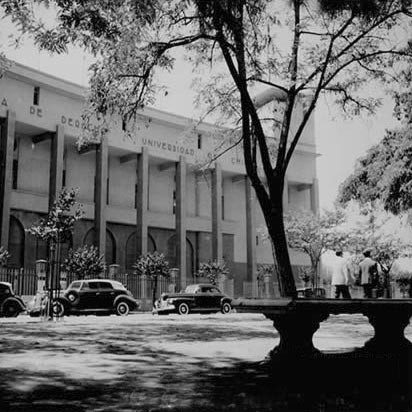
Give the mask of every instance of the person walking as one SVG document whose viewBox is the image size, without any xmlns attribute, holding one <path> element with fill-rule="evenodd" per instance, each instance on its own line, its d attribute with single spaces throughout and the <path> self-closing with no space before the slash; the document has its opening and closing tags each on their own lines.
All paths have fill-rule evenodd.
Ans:
<svg viewBox="0 0 412 412">
<path fill-rule="evenodd" d="M 377 262 L 371 258 L 370 254 L 371 254 L 369 250 L 366 250 L 363 252 L 364 258 L 359 265 L 359 272 L 361 281 L 361 285 L 363 288 L 364 294 L 364 298 L 372 298 L 372 291 L 378 272 L 377 266 Z"/>
<path fill-rule="evenodd" d="M 343 299 L 352 299 L 349 290 L 349 286 L 352 278 L 349 267 L 346 261 L 343 256 L 343 252 L 339 249 L 336 253 L 336 257 L 335 261 L 333 265 L 332 278 L 332 285 L 335 286 L 335 298 L 339 298 L 342 294 Z"/>
</svg>

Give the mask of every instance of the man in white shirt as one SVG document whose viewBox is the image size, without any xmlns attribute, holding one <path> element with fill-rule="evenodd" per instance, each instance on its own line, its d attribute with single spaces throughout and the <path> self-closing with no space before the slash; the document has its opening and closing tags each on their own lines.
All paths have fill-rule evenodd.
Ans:
<svg viewBox="0 0 412 412">
<path fill-rule="evenodd" d="M 332 285 L 335 286 L 335 298 L 339 298 L 341 294 L 344 299 L 352 299 L 349 290 L 349 285 L 352 278 L 349 267 L 346 261 L 343 257 L 342 251 L 336 251 L 336 257 L 335 261 L 333 265 L 332 278 Z"/>
</svg>

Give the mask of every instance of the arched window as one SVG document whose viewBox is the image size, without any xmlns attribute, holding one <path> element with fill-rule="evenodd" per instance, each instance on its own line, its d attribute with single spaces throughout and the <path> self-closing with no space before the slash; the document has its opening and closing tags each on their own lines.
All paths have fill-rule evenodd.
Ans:
<svg viewBox="0 0 412 412">
<path fill-rule="evenodd" d="M 114 264 L 116 263 L 116 245 L 114 237 L 112 233 L 106 228 L 106 240 L 105 257 L 105 261 L 107 265 Z M 91 228 L 87 233 L 82 244 L 87 245 L 95 245 L 95 228 Z"/>
<path fill-rule="evenodd" d="M 13 216 L 10 216 L 9 237 L 8 249 L 10 256 L 7 262 L 9 266 L 20 267 L 24 267 L 24 256 L 25 234 L 23 226 L 18 219 Z"/>
<path fill-rule="evenodd" d="M 129 271 L 133 270 L 133 266 L 137 259 L 136 252 L 136 231 L 128 237 L 126 244 L 126 270 Z M 148 233 L 147 248 L 148 253 L 152 253 L 157 250 L 155 242 L 152 236 Z"/>
<path fill-rule="evenodd" d="M 194 275 L 194 249 L 192 244 L 189 239 L 186 238 L 186 277 L 191 280 Z M 177 267 L 177 242 L 176 235 L 172 235 L 168 240 L 167 245 L 168 245 L 168 249 L 166 257 L 169 263 L 170 267 Z"/>
</svg>

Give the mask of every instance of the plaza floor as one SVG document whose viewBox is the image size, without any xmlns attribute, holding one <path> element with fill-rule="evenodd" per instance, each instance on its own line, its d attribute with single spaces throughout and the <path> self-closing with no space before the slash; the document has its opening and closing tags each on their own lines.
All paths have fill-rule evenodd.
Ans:
<svg viewBox="0 0 412 412">
<path fill-rule="evenodd" d="M 161 316 L 139 313 L 124 317 L 111 316 L 105 317 L 87 316 L 66 318 L 56 321 L 44 321 L 24 315 L 14 319 L 0 319 L 0 411 L 26 411 L 190 411 L 217 410 L 251 411 L 268 410 L 264 404 L 259 405 L 250 393 L 255 392 L 254 387 L 265 372 L 259 368 L 268 353 L 278 343 L 278 336 L 270 321 L 262 315 L 242 314 L 216 315 Z M 373 333 L 372 328 L 362 316 L 349 316 L 342 315 L 332 317 L 320 327 L 313 340 L 319 349 L 333 351 L 344 351 L 363 344 Z M 408 327 L 406 335 L 412 339 L 412 327 Z"/>
</svg>

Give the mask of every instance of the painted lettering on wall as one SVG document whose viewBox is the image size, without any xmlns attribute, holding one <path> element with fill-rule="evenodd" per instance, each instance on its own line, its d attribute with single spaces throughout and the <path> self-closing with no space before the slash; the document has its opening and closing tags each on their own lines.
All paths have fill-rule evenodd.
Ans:
<svg viewBox="0 0 412 412">
<path fill-rule="evenodd" d="M 62 115 L 60 120 L 61 124 L 80 129 L 80 128 L 85 130 L 92 131 L 96 129 L 97 127 L 90 124 L 87 124 L 79 119 L 68 117 L 64 115 Z"/>
<path fill-rule="evenodd" d="M 41 108 L 40 107 L 30 106 L 29 112 L 31 113 L 29 114 L 39 117 L 43 117 L 43 113 Z"/>
<path fill-rule="evenodd" d="M 155 148 L 162 150 L 171 152 L 173 153 L 182 154 L 194 156 L 194 149 L 192 149 L 182 146 L 176 144 L 172 144 L 154 139 L 142 138 L 142 145 Z"/>
</svg>

